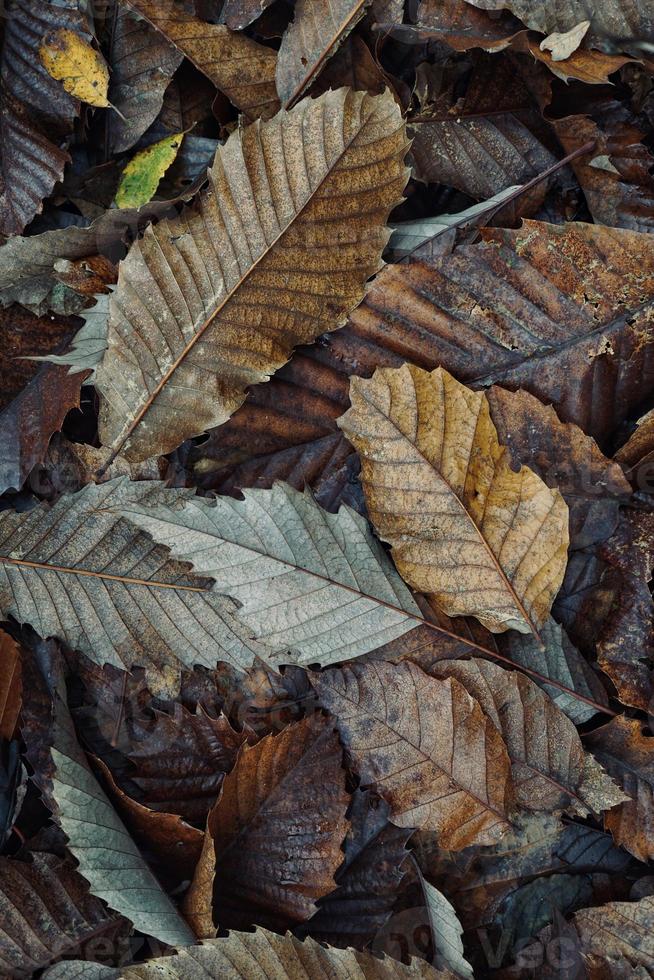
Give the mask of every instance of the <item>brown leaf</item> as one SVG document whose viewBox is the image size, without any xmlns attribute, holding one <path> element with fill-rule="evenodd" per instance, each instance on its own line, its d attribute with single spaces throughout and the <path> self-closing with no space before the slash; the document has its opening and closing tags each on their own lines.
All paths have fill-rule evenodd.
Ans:
<svg viewBox="0 0 654 980">
<path fill-rule="evenodd" d="M 471 7 L 465 0 L 450 0 L 447 4 L 440 0 L 421 0 L 417 12 L 417 25 L 427 33 L 436 35 L 438 39 L 457 51 L 467 51 L 472 48 L 479 47 L 489 51 L 500 51 L 508 46 L 515 35 L 524 30 L 523 25 L 506 11 L 493 16 Z"/>
<path fill-rule="evenodd" d="M 341 848 L 349 823 L 345 815 L 349 801 L 342 764 L 342 751 L 331 721 L 318 715 L 289 726 L 277 736 L 268 736 L 253 747 L 243 746 L 232 773 L 225 778 L 219 799 L 209 815 L 203 853 L 185 903 L 185 913 L 198 936 L 214 935 L 213 921 L 226 929 L 262 924 L 281 929 L 309 918 L 316 910 L 315 901 L 335 889 L 334 874 L 344 858 Z"/>
<path fill-rule="evenodd" d="M 130 7 L 144 18 L 216 85 L 248 119 L 270 118 L 279 108 L 275 87 L 275 70 L 277 59 L 275 52 L 243 35 L 231 31 L 223 25 L 208 24 L 191 13 L 177 0 L 161 3 L 156 0 L 127 0 Z"/>
<path fill-rule="evenodd" d="M 562 61 L 555 60 L 550 52 L 542 49 L 539 40 L 525 33 L 514 40 L 512 46 L 518 50 L 526 50 L 545 65 L 551 72 L 564 81 L 575 79 L 588 84 L 610 84 L 609 76 L 634 59 L 622 55 L 610 54 L 591 49 L 583 48 L 578 49 L 570 56 Z"/>
<path fill-rule="evenodd" d="M 509 758 L 500 733 L 465 689 L 455 679 L 437 680 L 410 663 L 391 664 L 381 663 L 360 663 L 316 675 L 313 681 L 322 704 L 336 716 L 339 730 L 364 786 L 371 786 L 390 803 L 392 822 L 403 827 L 418 827 L 437 830 L 442 847 L 459 850 L 474 843 L 493 844 L 509 829 L 508 817 L 513 799 Z"/>
<path fill-rule="evenodd" d="M 306 485 L 311 487 L 315 498 L 321 507 L 335 513 L 343 502 L 363 514 L 364 508 L 363 498 L 357 479 L 359 462 L 351 446 L 341 434 L 335 433 L 320 439 L 264 456 L 257 456 L 226 472 L 210 458 L 201 456 L 201 450 L 197 453 L 198 459 L 193 464 L 193 480 L 201 487 L 231 494 L 248 487 L 269 488 L 277 481 L 284 481 L 299 490 Z"/>
<path fill-rule="evenodd" d="M 388 821 L 388 804 L 367 791 L 356 789 L 348 815 L 352 825 L 345 840 L 343 863 L 335 875 L 337 888 L 318 902 L 318 910 L 298 931 L 302 936 L 307 935 L 332 946 L 365 948 L 389 919 L 407 868 L 408 851 L 406 845 L 412 831 L 396 827 Z"/>
<path fill-rule="evenodd" d="M 109 768 L 99 759 L 93 759 L 94 766 L 99 770 L 108 793 L 131 835 L 143 853 L 158 862 L 159 874 L 164 880 L 190 880 L 202 853 L 203 839 L 202 831 L 188 824 L 178 814 L 150 809 L 128 796 L 116 783 Z"/>
<path fill-rule="evenodd" d="M 654 244 L 651 236 L 580 223 L 559 226 L 526 220 L 520 230 L 483 229 L 483 243 L 458 249 L 454 255 L 435 259 L 430 265 L 386 266 L 351 319 L 351 329 L 359 336 L 383 336 L 386 350 L 418 336 L 419 342 L 409 359 L 425 368 L 439 364 L 466 384 L 478 387 L 495 383 L 513 389 L 522 387 L 546 403 L 553 404 L 562 422 L 573 422 L 604 447 L 619 424 L 633 413 L 649 394 L 654 378 L 651 372 L 649 315 L 654 297 Z"/>
<path fill-rule="evenodd" d="M 552 407 L 544 405 L 536 398 L 525 391 L 512 392 L 494 385 L 487 393 L 492 419 L 497 429 L 499 441 L 509 449 L 516 469 L 520 464 L 529 466 L 549 487 L 559 489 L 569 508 L 571 549 L 589 547 L 610 537 L 617 526 L 619 507 L 630 495 L 630 488 L 619 465 L 608 460 L 599 450 L 595 442 L 576 425 L 562 423 Z"/>
<path fill-rule="evenodd" d="M 212 459 L 223 465 L 301 445 L 335 432 L 335 419 L 349 406 L 349 375 L 371 377 L 376 367 L 398 367 L 406 360 L 428 370 L 441 366 L 472 387 L 494 384 L 524 389 L 555 408 L 561 421 L 575 423 L 605 448 L 618 425 L 633 414 L 652 390 L 654 375 L 647 352 L 652 341 L 647 315 L 654 301 L 654 245 L 650 236 L 578 223 L 560 227 L 528 220 L 521 231 L 485 229 L 482 244 L 459 248 L 454 255 L 435 259 L 431 264 L 389 265 L 378 275 L 344 328 L 297 352 L 268 384 L 254 387 L 241 409 L 192 454 L 192 458 Z"/>
<path fill-rule="evenodd" d="M 651 976 L 654 969 L 654 897 L 648 896 L 636 902 L 612 902 L 597 908 L 588 908 L 577 912 L 573 917 L 572 921 L 581 942 L 581 949 L 585 963 L 590 967 L 590 976 L 596 980 L 630 980 L 635 977 Z"/>
<path fill-rule="evenodd" d="M 296 0 L 294 20 L 285 32 L 279 52 L 276 75 L 277 90 L 282 104 L 286 109 L 294 105 L 319 74 L 325 63 L 336 51 L 338 47 L 363 16 L 370 0 Z"/>
<path fill-rule="evenodd" d="M 5 857 L 0 858 L 0 911 L 3 927 L 0 943 L 0 968 L 4 977 L 27 977 L 65 956 L 83 955 L 87 943 L 92 950 L 94 938 L 127 954 L 127 921 L 107 909 L 104 903 L 90 893 L 87 883 L 69 863 L 63 863 L 52 855 L 35 853 L 29 861 Z"/>
<path fill-rule="evenodd" d="M 22 703 L 22 677 L 21 654 L 20 648 L 14 639 L 3 631 L 0 631 L 0 739 L 13 739 Z"/>
<path fill-rule="evenodd" d="M 80 390 L 85 374 L 69 375 L 65 367 L 49 364 L 39 367 L 36 362 L 25 359 L 32 355 L 50 354 L 62 349 L 74 331 L 75 319 L 54 316 L 37 318 L 17 305 L 0 312 L 0 367 L 3 383 L 0 401 L 0 493 L 10 488 L 20 489 L 33 467 L 44 459 L 51 436 L 60 429 L 68 411 L 79 405 Z"/>
<path fill-rule="evenodd" d="M 187 437 L 226 420 L 245 399 L 246 386 L 264 380 L 290 357 L 293 347 L 339 325 L 362 298 L 366 279 L 378 269 L 387 235 L 384 224 L 405 185 L 405 133 L 397 105 L 388 93 L 375 98 L 341 89 L 314 100 L 306 99 L 289 113 L 236 132 L 219 148 L 210 176 L 210 186 L 190 211 L 148 230 L 121 265 L 118 285 L 111 302 L 108 347 L 95 379 L 103 397 L 99 422 L 101 442 L 133 461 L 173 449 Z M 243 223 L 225 203 L 236 198 Z M 234 257 L 227 263 L 219 258 L 227 252 Z"/>
<path fill-rule="evenodd" d="M 573 724 L 542 690 L 526 677 L 483 660 L 473 659 L 469 661 L 447 661 L 431 666 L 429 674 L 442 679 L 451 677 L 460 682 L 502 733 L 512 764 L 512 774 L 517 802 L 526 809 L 550 812 L 565 809 L 573 799 L 583 804 L 580 788 L 584 771 L 584 753 L 580 738 Z"/>
<path fill-rule="evenodd" d="M 258 18 L 274 0 L 225 0 L 221 13 L 221 21 L 225 23 L 231 30 L 241 30 Z"/>
<path fill-rule="evenodd" d="M 642 862 L 654 859 L 654 738 L 644 734 L 642 724 L 639 720 L 618 716 L 603 727 L 589 734 L 585 740 L 587 747 L 632 799 L 619 805 L 605 814 L 604 822 L 618 844 L 624 847 Z"/>
<path fill-rule="evenodd" d="M 218 797 L 224 774 L 232 768 L 240 745 L 245 741 L 245 733 L 234 731 L 224 714 L 215 719 L 199 707 L 193 714 L 181 705 L 175 704 L 171 714 L 156 710 L 144 738 L 125 749 L 125 755 L 132 766 L 124 781 L 125 788 L 137 787 L 137 801 L 158 812 L 177 814 L 188 822 L 204 826 L 208 813 Z"/>
<path fill-rule="evenodd" d="M 471 392 L 440 368 L 430 374 L 407 364 L 398 370 L 378 369 L 370 381 L 353 378 L 351 389 L 352 408 L 338 422 L 361 456 L 363 485 L 369 514 L 380 536 L 390 543 L 397 568 L 408 583 L 418 591 L 431 594 L 448 616 L 472 615 L 495 633 L 511 628 L 536 633 L 545 620 L 565 573 L 568 541 L 568 509 L 558 491 L 551 491 L 527 466 L 513 472 L 507 451 L 500 446 L 485 394 Z"/>
<path fill-rule="evenodd" d="M 571 164 L 586 198 L 589 209 L 596 222 L 646 233 L 654 231 L 654 178 L 651 172 L 654 162 L 654 158 L 642 141 L 644 134 L 629 121 L 621 104 L 608 102 L 600 115 L 601 127 L 588 116 L 575 115 L 556 121 L 555 126 L 558 138 L 568 154 L 590 141 L 596 144 L 589 154 L 576 158 Z"/>
<path fill-rule="evenodd" d="M 165 91 L 174 73 L 182 62 L 183 53 L 177 49 L 146 21 L 137 17 L 126 7 L 118 4 L 115 14 L 111 42 L 111 55 L 109 61 L 111 69 L 110 100 L 119 112 L 111 113 L 109 119 L 112 153 L 119 153 L 131 148 L 155 120 L 163 104 Z M 172 132 L 181 131 L 185 126 L 172 127 Z"/>
<path fill-rule="evenodd" d="M 409 132 L 414 138 L 411 152 L 415 173 L 420 180 L 452 186 L 479 200 L 485 200 L 510 186 L 525 183 L 554 164 L 555 156 L 543 142 L 546 134 L 527 87 L 512 65 L 503 62 L 493 71 L 482 64 L 472 73 L 465 95 L 459 98 L 448 92 L 440 93 L 440 69 L 427 65 L 419 65 L 417 82 L 420 110 Z"/>
</svg>

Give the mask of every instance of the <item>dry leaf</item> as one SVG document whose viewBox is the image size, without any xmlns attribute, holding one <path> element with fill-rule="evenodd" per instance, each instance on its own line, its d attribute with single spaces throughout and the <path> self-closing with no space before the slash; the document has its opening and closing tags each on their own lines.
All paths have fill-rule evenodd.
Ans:
<svg viewBox="0 0 654 980">
<path fill-rule="evenodd" d="M 101 665 L 106 662 L 123 667 L 146 666 L 153 691 L 174 693 L 178 690 L 180 666 L 199 662 L 212 669 L 218 660 L 227 660 L 244 667 L 250 665 L 259 647 L 234 615 L 235 605 L 211 590 L 211 582 L 190 573 L 187 566 L 169 560 L 169 553 L 111 511 L 111 507 L 151 496 L 153 501 L 161 490 L 154 482 L 129 483 L 121 479 L 100 485 L 90 484 L 77 494 L 63 497 L 51 508 L 43 505 L 23 514 L 6 511 L 0 515 L 0 602 L 4 616 L 12 615 L 20 622 L 29 622 L 44 636 L 57 636 Z M 184 496 L 183 491 L 165 491 L 170 500 Z"/>
<path fill-rule="evenodd" d="M 283 106 L 288 108 L 295 104 L 315 79 L 326 62 L 336 51 L 338 47 L 363 16 L 371 0 L 296 0 L 294 19 L 284 35 L 279 53 L 276 75 L 277 90 Z"/>
<path fill-rule="evenodd" d="M 298 105 L 291 113 L 233 134 L 216 155 L 209 186 L 192 210 L 148 229 L 121 265 L 117 289 L 110 302 L 109 345 L 95 379 L 103 398 L 100 426 L 101 442 L 133 461 L 173 449 L 186 438 L 225 421 L 244 400 L 247 385 L 264 380 L 287 360 L 294 347 L 342 324 L 348 311 L 362 299 L 366 279 L 379 268 L 381 251 L 386 240 L 385 221 L 405 185 L 406 173 L 402 160 L 406 145 L 398 108 L 389 93 L 376 98 L 342 89 Z"/>
<path fill-rule="evenodd" d="M 572 55 L 577 49 L 583 40 L 591 25 L 590 20 L 584 20 L 567 31 L 563 33 L 554 32 L 540 42 L 540 51 L 549 51 L 554 62 L 564 61 Z"/>
<path fill-rule="evenodd" d="M 509 758 L 501 735 L 476 702 L 455 679 L 438 680 L 425 674 L 415 664 L 358 664 L 316 675 L 313 681 L 322 704 L 335 715 L 340 733 L 364 786 L 373 786 L 389 803 L 391 820 L 399 826 L 437 830 L 442 847 L 459 850 L 474 843 L 493 844 L 508 830 L 512 796 Z"/>
<path fill-rule="evenodd" d="M 436 970 L 422 959 L 414 957 L 408 966 L 388 957 L 380 958 L 369 953 L 325 947 L 309 939 L 302 942 L 289 935 L 281 936 L 263 929 L 253 932 L 232 932 L 226 937 L 204 942 L 200 945 L 177 951 L 172 955 L 153 959 L 145 963 L 133 965 L 91 976 L 88 980 L 160 980 L 163 969 L 168 980 L 203 980 L 207 977 L 218 977 L 222 980 L 241 980 L 246 977 L 258 980 L 289 978 L 293 980 L 313 980 L 320 975 L 335 980 L 457 980 L 452 972 Z M 61 972 L 57 966 L 48 973 L 48 980 L 69 980 L 75 976 L 87 980 L 87 974 L 72 974 L 70 960 Z M 72 968 L 79 967 L 79 961 L 72 963 Z"/>
<path fill-rule="evenodd" d="M 186 917 L 199 937 L 215 935 L 214 922 L 222 928 L 237 928 L 258 924 L 281 930 L 309 918 L 316 910 L 315 901 L 334 889 L 334 874 L 344 858 L 341 848 L 348 826 L 346 815 L 350 795 L 346 792 L 341 748 L 331 720 L 316 716 L 285 728 L 279 735 L 266 737 L 254 746 L 242 746 L 233 771 L 224 779 L 218 801 L 209 814 L 203 852 L 184 905 Z"/>
<path fill-rule="evenodd" d="M 131 8 L 144 18 L 216 85 L 249 119 L 268 118 L 276 112 L 279 106 L 275 88 L 275 72 L 277 57 L 274 51 L 241 34 L 234 33 L 224 26 L 205 23 L 189 11 L 180 0 L 168 0 L 164 3 L 154 0 L 125 0 Z"/>
<path fill-rule="evenodd" d="M 354 378 L 351 387 L 352 408 L 338 422 L 362 458 L 362 479 L 368 510 L 379 535 L 392 544 L 393 559 L 406 581 L 418 591 L 430 593 L 448 616 L 472 615 L 495 633 L 512 628 L 524 633 L 537 632 L 545 621 L 566 570 L 568 540 L 568 509 L 558 491 L 552 491 L 527 467 L 512 471 L 507 451 L 500 446 L 485 395 L 467 389 L 441 369 L 428 373 L 408 364 L 398 370 L 378 369 L 370 382 Z"/>
<path fill-rule="evenodd" d="M 605 814 L 605 825 L 612 833 L 617 843 L 624 847 L 642 861 L 652 860 L 654 856 L 654 738 L 643 733 L 641 721 L 620 716 L 586 737 L 586 745 L 631 798 Z"/>
<path fill-rule="evenodd" d="M 584 753 L 579 736 L 573 724 L 537 686 L 526 677 L 486 661 L 473 659 L 469 661 L 447 661 L 431 666 L 430 675 L 444 679 L 448 677 L 456 678 L 477 701 L 502 734 L 512 763 L 512 773 L 517 803 L 530 810 L 552 812 L 566 808 L 572 799 L 580 800 L 579 791 L 584 771 Z"/>
<path fill-rule="evenodd" d="M 115 12 L 110 57 L 111 76 L 109 93 L 113 104 L 118 111 L 110 116 L 111 145 L 113 152 L 122 152 L 132 147 L 154 121 L 162 108 L 166 90 L 174 73 L 180 65 L 184 56 L 146 21 L 138 17 L 127 7 L 120 4 Z M 184 128 L 183 126 L 171 127 L 173 131 Z"/>
</svg>

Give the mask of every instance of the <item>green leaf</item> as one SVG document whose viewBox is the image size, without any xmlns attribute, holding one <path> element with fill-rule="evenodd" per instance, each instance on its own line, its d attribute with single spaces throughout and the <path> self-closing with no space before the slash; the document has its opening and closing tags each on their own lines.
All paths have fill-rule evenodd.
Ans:
<svg viewBox="0 0 654 980">
<path fill-rule="evenodd" d="M 162 177 L 175 160 L 185 134 L 183 132 L 169 135 L 143 150 L 137 152 L 124 169 L 116 195 L 116 203 L 119 208 L 138 207 L 149 202 L 154 195 Z"/>
</svg>

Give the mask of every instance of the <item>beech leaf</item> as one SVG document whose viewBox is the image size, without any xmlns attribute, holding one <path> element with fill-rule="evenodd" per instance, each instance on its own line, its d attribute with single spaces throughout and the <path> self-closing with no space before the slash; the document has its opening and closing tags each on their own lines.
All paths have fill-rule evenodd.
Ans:
<svg viewBox="0 0 654 980">
<path fill-rule="evenodd" d="M 343 505 L 335 516 L 322 510 L 307 491 L 304 495 L 281 483 L 268 490 L 247 490 L 242 501 L 221 497 L 211 500 L 195 497 L 180 501 L 166 490 L 160 505 L 128 501 L 123 509 L 118 501 L 121 515 L 170 549 L 176 557 L 192 563 L 196 574 L 211 576 L 216 590 L 238 602 L 238 616 L 266 645 L 282 654 L 291 649 L 295 661 L 306 664 L 335 662 L 365 653 L 412 629 L 421 612 L 363 518 Z"/>
</svg>

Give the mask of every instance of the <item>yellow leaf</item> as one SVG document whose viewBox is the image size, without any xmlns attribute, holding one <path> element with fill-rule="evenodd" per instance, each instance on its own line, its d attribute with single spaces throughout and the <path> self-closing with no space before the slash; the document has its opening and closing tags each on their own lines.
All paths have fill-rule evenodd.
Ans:
<svg viewBox="0 0 654 980">
<path fill-rule="evenodd" d="M 42 64 L 51 77 L 62 82 L 65 90 L 72 96 L 95 107 L 106 107 L 110 105 L 107 98 L 109 75 L 107 66 L 101 54 L 79 35 L 74 31 L 62 28 L 50 34 L 40 45 L 39 52 Z"/>
<path fill-rule="evenodd" d="M 151 200 L 163 175 L 174 161 L 185 133 L 175 133 L 136 153 L 124 169 L 116 195 L 116 203 L 119 208 L 137 208 Z"/>
<path fill-rule="evenodd" d="M 338 423 L 361 457 L 363 486 L 370 517 L 380 536 L 392 545 L 392 554 L 401 576 L 416 590 L 429 593 L 448 616 L 475 616 L 489 629 L 498 633 L 510 628 L 534 634 L 545 621 L 566 569 L 568 540 L 568 508 L 559 492 L 551 489 L 528 467 L 513 471 L 508 451 L 500 445 L 485 393 L 471 391 L 440 368 L 431 373 L 407 364 L 398 369 L 378 368 L 372 379 L 351 378 L 351 407 Z"/>
</svg>

